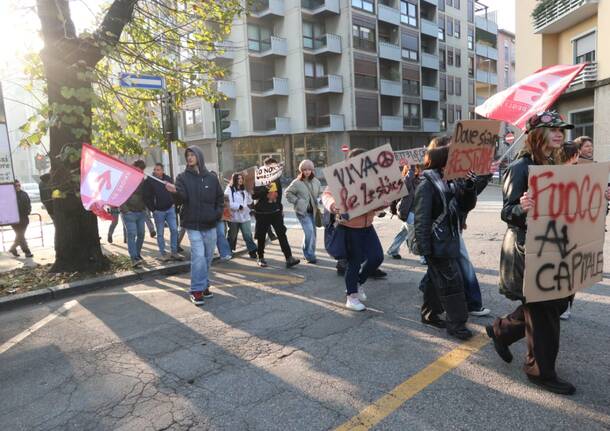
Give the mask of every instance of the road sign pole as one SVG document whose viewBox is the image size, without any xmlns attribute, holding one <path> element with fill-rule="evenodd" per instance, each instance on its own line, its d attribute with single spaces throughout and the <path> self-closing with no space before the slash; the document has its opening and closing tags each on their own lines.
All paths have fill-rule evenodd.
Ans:
<svg viewBox="0 0 610 431">
<path fill-rule="evenodd" d="M 173 124 L 173 113 L 171 95 L 168 91 L 164 91 L 160 98 L 161 113 L 162 131 L 167 147 L 169 162 L 169 169 L 170 177 L 175 180 L 175 175 L 172 146 Z"/>
</svg>

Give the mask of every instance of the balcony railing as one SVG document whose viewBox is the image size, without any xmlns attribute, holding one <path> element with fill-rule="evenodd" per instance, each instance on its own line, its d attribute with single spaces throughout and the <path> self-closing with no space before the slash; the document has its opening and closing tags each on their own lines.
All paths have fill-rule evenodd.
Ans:
<svg viewBox="0 0 610 431">
<path fill-rule="evenodd" d="M 400 80 L 394 80 L 380 79 L 380 94 L 386 96 L 401 97 L 402 90 L 402 86 Z"/>
<path fill-rule="evenodd" d="M 236 96 L 236 86 L 234 81 L 222 80 L 220 80 L 216 82 L 216 88 L 218 92 L 224 94 L 227 98 L 234 99 Z"/>
<path fill-rule="evenodd" d="M 440 99 L 440 93 L 438 88 L 430 86 L 423 85 L 422 88 L 422 98 L 423 100 L 432 101 L 437 101 L 437 103 Z"/>
<path fill-rule="evenodd" d="M 498 61 L 498 50 L 495 48 L 481 43 L 477 43 L 475 47 L 476 53 L 477 55 L 494 60 Z"/>
<path fill-rule="evenodd" d="M 476 15 L 475 18 L 475 23 L 476 27 L 489 33 L 497 35 L 498 29 L 497 23 L 490 19 L 484 15 Z"/>
<path fill-rule="evenodd" d="M 258 80 L 255 79 L 251 80 L 251 91 L 257 93 L 261 96 L 274 96 L 272 95 L 287 96 L 289 93 L 289 89 L 288 78 L 283 78 L 274 77 L 270 79 Z"/>
<path fill-rule="evenodd" d="M 342 77 L 339 75 L 328 75 L 326 76 L 317 77 L 305 76 L 305 85 L 306 89 L 313 92 L 317 94 L 328 93 L 343 93 Z"/>
<path fill-rule="evenodd" d="M 395 61 L 401 61 L 401 49 L 399 45 L 383 41 L 379 41 L 379 57 L 382 58 Z"/>
<path fill-rule="evenodd" d="M 431 21 L 421 18 L 420 23 L 421 33 L 429 36 L 434 38 L 438 38 L 438 36 L 439 28 L 437 24 Z"/>
<path fill-rule="evenodd" d="M 595 15 L 597 11 L 599 0 L 560 0 L 539 2 L 533 13 L 532 13 L 534 32 L 540 34 L 549 34 L 558 33 L 579 23 Z"/>
<path fill-rule="evenodd" d="M 570 85 L 570 87 L 573 87 L 591 82 L 595 82 L 597 79 L 597 63 L 589 63 L 575 78 Z"/>
<path fill-rule="evenodd" d="M 344 131 L 344 119 L 343 115 L 337 114 L 329 114 L 325 115 L 317 116 L 313 115 L 307 115 L 307 128 L 323 129 L 320 131 Z"/>
<path fill-rule="evenodd" d="M 255 0 L 252 6 L 251 13 L 253 17 L 261 18 L 272 15 L 277 16 L 284 16 L 284 0 Z"/>
<path fill-rule="evenodd" d="M 312 39 L 306 38 L 303 39 L 303 45 L 305 49 L 313 50 L 313 54 L 332 53 L 341 54 L 341 38 L 339 35 L 327 33 L 317 38 Z"/>
<path fill-rule="evenodd" d="M 374 52 L 376 51 L 376 44 L 374 40 L 365 39 L 358 37 L 353 37 L 353 46 L 356 50 L 357 49 Z"/>
<path fill-rule="evenodd" d="M 251 40 L 248 41 L 248 46 L 250 53 L 258 57 L 262 57 L 275 55 L 280 56 L 287 56 L 287 39 L 275 36 L 271 36 L 269 39 Z"/>
<path fill-rule="evenodd" d="M 387 23 L 398 26 L 400 23 L 401 16 L 400 15 L 400 10 L 393 7 L 389 6 L 379 3 L 378 6 L 378 17 L 379 21 L 387 22 Z"/>
<path fill-rule="evenodd" d="M 301 0 L 301 7 L 305 10 L 309 12 L 314 15 L 323 13 L 327 12 L 329 13 L 340 14 L 340 7 L 339 0 Z"/>
<path fill-rule="evenodd" d="M 402 117 L 398 116 L 391 116 L 381 115 L 381 127 L 383 131 L 403 131 L 403 124 Z"/>
<path fill-rule="evenodd" d="M 261 135 L 289 134 L 291 130 L 290 123 L 290 118 L 284 117 L 275 117 L 265 121 L 264 124 L 258 125 L 255 124 L 254 131 Z"/>
<path fill-rule="evenodd" d="M 429 69 L 438 70 L 439 68 L 439 57 L 440 56 L 423 52 L 421 54 L 421 61 L 422 67 L 429 68 Z"/>
<path fill-rule="evenodd" d="M 438 119 L 432 118 L 423 118 L 423 131 L 426 132 L 432 133 L 436 133 L 440 132 L 440 122 Z"/>
</svg>

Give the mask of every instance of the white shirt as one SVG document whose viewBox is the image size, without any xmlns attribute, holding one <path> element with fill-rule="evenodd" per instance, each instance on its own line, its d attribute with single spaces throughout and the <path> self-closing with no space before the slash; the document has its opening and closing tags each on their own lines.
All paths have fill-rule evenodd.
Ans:
<svg viewBox="0 0 610 431">
<path fill-rule="evenodd" d="M 225 190 L 225 195 L 228 198 L 231 211 L 231 221 L 233 222 L 242 223 L 250 221 L 251 218 L 250 213 L 251 209 L 247 207 L 253 203 L 252 197 L 248 191 L 244 190 L 237 190 L 233 192 L 230 186 L 227 186 Z M 242 206 L 241 210 L 238 208 Z"/>
</svg>

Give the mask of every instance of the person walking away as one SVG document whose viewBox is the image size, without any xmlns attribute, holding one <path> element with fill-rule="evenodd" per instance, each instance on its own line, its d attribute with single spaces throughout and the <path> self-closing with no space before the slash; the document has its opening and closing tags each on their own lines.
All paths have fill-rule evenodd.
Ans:
<svg viewBox="0 0 610 431">
<path fill-rule="evenodd" d="M 141 254 L 142 247 L 144 242 L 145 230 L 144 226 L 146 215 L 146 206 L 144 200 L 144 179 L 134 192 L 120 208 L 123 222 L 127 232 L 127 238 L 128 252 L 134 268 L 142 265 L 143 261 Z M 146 166 L 144 160 L 136 160 L 133 164 L 134 167 L 143 172 Z"/>
<path fill-rule="evenodd" d="M 222 261 L 228 261 L 232 259 L 232 254 L 231 249 L 229 243 L 227 239 L 226 230 L 226 222 L 230 217 L 230 212 L 229 208 L 228 203 L 225 196 L 223 194 L 223 211 L 221 217 L 218 221 L 216 227 L 216 246 L 218 250 L 220 259 Z M 220 180 L 217 173 L 214 171 L 210 171 L 212 175 L 213 175 Z M 221 187 L 222 190 L 222 184 Z"/>
<path fill-rule="evenodd" d="M 162 183 L 152 178 L 146 178 L 144 185 L 144 199 L 147 207 L 152 213 L 156 229 L 156 237 L 161 261 L 175 260 L 180 261 L 184 259 L 177 252 L 178 240 L 177 219 L 175 207 L 172 195 L 165 187 L 165 183 L 173 183 L 172 178 L 165 174 L 163 164 L 156 162 L 153 172 L 154 177 L 164 182 Z M 165 245 L 164 231 L 166 222 L 170 232 L 170 254 L 166 254 Z"/>
<path fill-rule="evenodd" d="M 503 207 L 500 216 L 507 225 L 500 257 L 500 292 L 509 299 L 522 302 L 510 315 L 496 319 L 493 324 L 486 327 L 487 334 L 493 341 L 495 350 L 505 362 L 511 362 L 513 357 L 508 347 L 525 336 L 527 340 L 527 350 L 524 368 L 528 380 L 548 391 L 560 394 L 571 395 L 576 391 L 575 386 L 557 376 L 555 365 L 559 349 L 560 329 L 560 316 L 567 308 L 568 298 L 528 303 L 524 296 L 525 241 L 527 229 L 527 214 L 535 204 L 533 197 L 528 191 L 528 173 L 530 165 L 552 165 L 558 163 L 558 150 L 563 146 L 565 130 L 575 127 L 563 120 L 556 111 L 545 111 L 530 117 L 526 124 L 527 137 L 523 149 L 518 155 L 516 160 L 510 164 L 503 177 Z M 606 198 L 609 199 L 609 190 L 606 190 Z"/>
<path fill-rule="evenodd" d="M 461 188 L 457 183 L 450 184 L 443 177 L 443 171 L 447 161 L 449 150 L 448 146 L 429 150 L 426 156 L 422 181 L 416 191 L 414 203 L 415 238 L 420 254 L 425 256 L 428 266 L 428 272 L 433 291 L 427 287 L 422 308 L 422 319 L 440 319 L 436 316 L 426 316 L 425 308 L 430 308 L 426 301 L 439 301 L 446 313 L 445 327 L 449 335 L 462 340 L 470 339 L 473 334 L 466 326 L 468 313 L 464 291 L 463 279 L 458 262 L 460 256 L 459 223 L 460 211 L 468 211 L 473 208 L 476 202 L 476 195 L 473 178 L 469 178 Z"/>
<path fill-rule="evenodd" d="M 40 196 L 41 202 L 44 207 L 51 218 L 53 223 L 55 223 L 54 216 L 54 210 L 52 196 L 51 176 L 48 172 L 40 176 L 39 189 Z"/>
<path fill-rule="evenodd" d="M 322 193 L 320 181 L 315 176 L 314 172 L 315 166 L 311 160 L 305 159 L 299 165 L 299 174 L 296 179 L 292 181 L 286 191 L 286 197 L 287 201 L 294 205 L 295 212 L 304 232 L 304 237 L 302 246 L 303 254 L 307 262 L 313 264 L 317 263 L 316 254 L 316 218 L 322 218 L 318 206 L 318 201 Z"/>
<path fill-rule="evenodd" d="M 186 170 L 177 177 L 175 185 L 170 183 L 166 183 L 166 189 L 173 194 L 175 200 L 183 205 L 181 216 L 181 224 L 187 231 L 191 248 L 191 284 L 190 299 L 196 305 L 204 305 L 204 298 L 209 298 L 213 296 L 209 289 L 209 270 L 213 257 L 216 244 L 216 226 L 222 215 L 223 209 L 223 194 L 218 178 L 206 169 L 203 151 L 196 146 L 189 146 L 184 153 L 187 164 Z"/>
<path fill-rule="evenodd" d="M 108 230 L 107 239 L 108 243 L 113 244 L 113 235 L 119 220 L 120 210 L 118 207 L 109 207 L 108 211 L 112 218 L 111 223 Z M 126 241 L 125 228 L 123 231 L 123 237 L 125 243 Z"/>
<path fill-rule="evenodd" d="M 387 250 L 386 254 L 395 259 L 400 259 L 403 257 L 399 254 L 400 248 L 407 238 L 409 231 L 414 222 L 414 214 L 412 211 L 415 191 L 420 182 L 421 166 L 417 165 L 411 168 L 407 165 L 403 169 L 402 175 L 403 175 L 405 187 L 407 188 L 408 194 L 399 200 L 395 206 L 395 210 L 391 208 L 391 212 L 396 215 L 403 223 L 402 227 Z M 425 264 L 425 259 L 420 255 L 420 263 Z"/>
<path fill-rule="evenodd" d="M 233 252 L 236 248 L 237 237 L 240 230 L 250 256 L 250 258 L 257 258 L 257 247 L 252 237 L 250 208 L 253 203 L 252 197 L 245 187 L 243 175 L 238 173 L 234 173 L 230 183 L 225 190 L 225 196 L 228 200 L 231 213 L 231 217 L 229 223 L 228 240 L 230 248 Z"/>
<path fill-rule="evenodd" d="M 278 178 L 266 186 L 255 186 L 253 194 L 253 199 L 257 201 L 254 207 L 256 220 L 255 231 L 255 237 L 257 241 L 257 249 L 258 259 L 257 263 L 259 267 L 267 267 L 268 265 L 264 257 L 266 238 L 269 230 L 269 226 L 272 226 L 279 241 L 281 249 L 286 259 L 286 267 L 290 268 L 300 263 L 300 260 L 293 257 L 286 235 L 286 228 L 284 222 L 282 200 L 282 187 Z M 268 158 L 263 162 L 265 166 L 272 166 L 278 164 L 277 160 L 272 158 Z"/>
<path fill-rule="evenodd" d="M 337 205 L 334 198 L 327 187 L 322 196 L 324 208 L 339 218 L 339 229 L 344 229 L 346 236 L 347 266 L 345 273 L 346 299 L 346 308 L 355 311 L 363 311 L 367 308 L 362 302 L 366 301 L 367 297 L 362 286 L 375 272 L 383 261 L 383 250 L 379 238 L 373 225 L 374 218 L 379 211 L 389 205 L 384 205 L 360 216 L 344 220 L 339 217 L 342 211 Z M 364 153 L 364 149 L 357 148 L 350 151 L 348 158 L 354 157 Z"/>
<path fill-rule="evenodd" d="M 21 184 L 19 180 L 15 180 L 14 185 L 16 193 L 19 217 L 19 222 L 11 226 L 15 233 L 15 239 L 13 244 L 8 251 L 15 257 L 20 257 L 16 247 L 20 247 L 26 258 L 32 258 L 33 256 L 28 245 L 25 237 L 27 228 L 29 224 L 29 216 L 31 212 L 31 202 L 29 196 L 25 191 L 21 189 Z"/>
</svg>

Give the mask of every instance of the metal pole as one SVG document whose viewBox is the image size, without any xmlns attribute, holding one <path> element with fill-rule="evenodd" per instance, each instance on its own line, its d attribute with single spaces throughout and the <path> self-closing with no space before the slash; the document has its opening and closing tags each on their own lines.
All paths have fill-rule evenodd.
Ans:
<svg viewBox="0 0 610 431">
<path fill-rule="evenodd" d="M 526 135 L 525 132 L 522 132 L 522 133 L 514 142 L 504 153 L 497 161 L 498 162 L 500 162 L 505 159 L 507 155 L 509 155 L 512 150 L 525 136 Z"/>
<path fill-rule="evenodd" d="M 215 116 L 216 134 L 217 160 L 218 178 L 220 179 L 223 174 L 223 167 L 222 144 L 222 139 L 221 120 L 219 111 L 220 107 L 218 103 L 213 104 Z"/>
<path fill-rule="evenodd" d="M 171 94 L 165 90 L 161 96 L 161 111 L 162 131 L 167 147 L 169 162 L 169 169 L 170 177 L 174 179 L 174 167 L 172 149 L 173 123 L 173 115 Z"/>
</svg>

